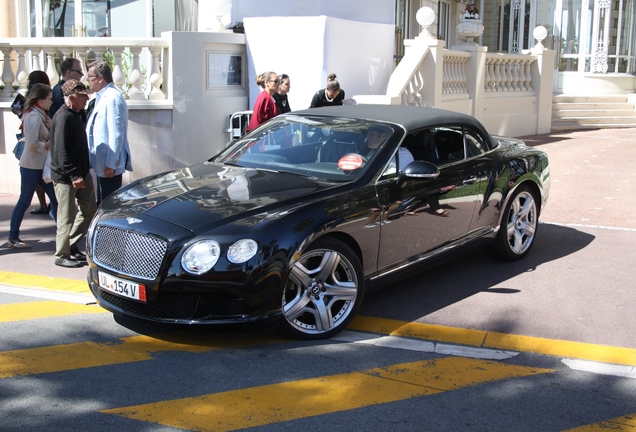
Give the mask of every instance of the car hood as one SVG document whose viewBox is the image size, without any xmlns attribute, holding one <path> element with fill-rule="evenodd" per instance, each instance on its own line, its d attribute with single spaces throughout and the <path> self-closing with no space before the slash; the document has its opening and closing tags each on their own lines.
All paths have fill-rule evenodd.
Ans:
<svg viewBox="0 0 636 432">
<path fill-rule="evenodd" d="M 139 180 L 121 189 L 102 203 L 102 209 L 107 212 L 114 212 L 126 217 L 138 217 L 145 215 L 173 223 L 197 233 L 210 229 L 217 225 L 230 223 L 235 220 L 266 212 L 277 212 L 283 207 L 297 203 L 301 197 L 304 204 L 322 192 L 342 185 L 342 183 L 327 182 L 320 179 L 293 174 L 260 169 L 246 168 L 206 162 L 202 164 L 180 169 Z"/>
</svg>

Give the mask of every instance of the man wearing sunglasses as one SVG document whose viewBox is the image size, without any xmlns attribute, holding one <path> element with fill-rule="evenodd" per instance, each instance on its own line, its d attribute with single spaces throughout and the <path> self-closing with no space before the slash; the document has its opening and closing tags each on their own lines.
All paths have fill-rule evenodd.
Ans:
<svg viewBox="0 0 636 432">
<path fill-rule="evenodd" d="M 80 81 L 84 75 L 82 68 L 81 62 L 77 59 L 69 57 L 62 61 L 60 65 L 61 79 L 52 89 L 52 103 L 50 115 L 52 117 L 59 108 L 65 104 L 64 95 L 62 88 L 63 84 L 70 79 L 74 79 Z"/>
</svg>

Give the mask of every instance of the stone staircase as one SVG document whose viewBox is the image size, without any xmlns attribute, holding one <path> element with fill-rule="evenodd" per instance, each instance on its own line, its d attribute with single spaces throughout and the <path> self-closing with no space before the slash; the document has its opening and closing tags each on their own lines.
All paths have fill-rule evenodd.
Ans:
<svg viewBox="0 0 636 432">
<path fill-rule="evenodd" d="M 564 95 L 553 95 L 553 101 L 551 131 L 582 129 L 636 127 L 636 110 L 633 103 L 628 103 L 627 95 L 572 96 Z"/>
</svg>

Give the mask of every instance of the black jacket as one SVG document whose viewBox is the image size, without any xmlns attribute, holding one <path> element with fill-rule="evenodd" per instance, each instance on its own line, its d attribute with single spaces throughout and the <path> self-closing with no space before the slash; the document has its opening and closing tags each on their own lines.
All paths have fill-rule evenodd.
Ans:
<svg viewBox="0 0 636 432">
<path fill-rule="evenodd" d="M 70 184 L 79 177 L 88 178 L 90 167 L 89 152 L 85 128 L 83 112 L 79 112 L 71 109 L 65 104 L 57 111 L 52 120 L 50 131 L 51 157 L 51 176 L 53 181 Z"/>
</svg>

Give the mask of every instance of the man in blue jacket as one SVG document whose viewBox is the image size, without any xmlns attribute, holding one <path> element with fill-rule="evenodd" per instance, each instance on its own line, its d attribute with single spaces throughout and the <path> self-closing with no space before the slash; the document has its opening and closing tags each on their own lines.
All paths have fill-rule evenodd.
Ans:
<svg viewBox="0 0 636 432">
<path fill-rule="evenodd" d="M 128 116 L 128 109 L 124 96 L 113 84 L 112 72 L 107 62 L 103 61 L 98 61 L 89 65 L 87 78 L 90 88 L 96 95 L 94 107 L 87 121 L 86 130 L 87 135 L 91 166 L 97 177 L 98 184 L 97 193 L 98 204 L 121 186 L 123 171 L 132 171 L 131 155 L 127 136 Z"/>
</svg>

